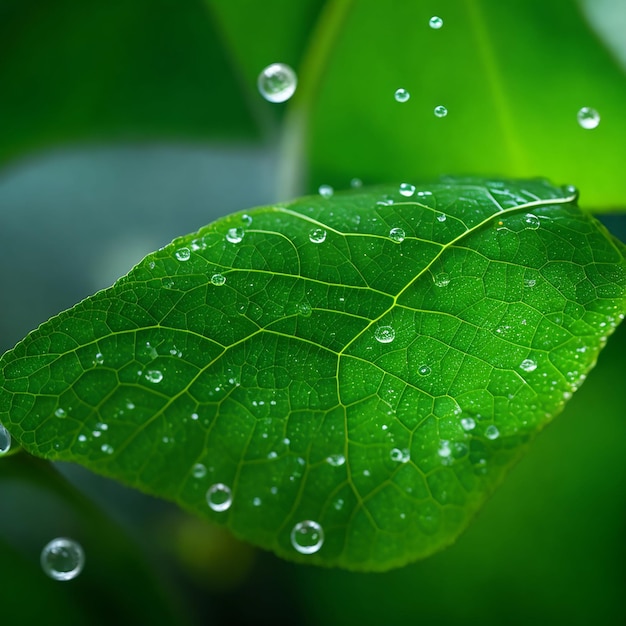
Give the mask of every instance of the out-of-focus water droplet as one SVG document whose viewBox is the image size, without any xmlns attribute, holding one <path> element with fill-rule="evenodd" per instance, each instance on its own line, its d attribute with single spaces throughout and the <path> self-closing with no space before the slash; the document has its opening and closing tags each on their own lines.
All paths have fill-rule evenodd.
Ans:
<svg viewBox="0 0 626 626">
<path fill-rule="evenodd" d="M 58 418 L 63 418 L 67 417 L 67 413 L 66 410 L 60 407 L 55 410 L 54 415 Z"/>
<path fill-rule="evenodd" d="M 290 535 L 292 545 L 300 554 L 312 554 L 318 552 L 321 548 L 324 542 L 324 532 L 320 524 L 311 520 L 304 520 L 296 524 L 293 528 Z"/>
<path fill-rule="evenodd" d="M 330 455 L 326 460 L 328 464 L 335 467 L 344 465 L 345 461 L 346 460 L 344 455 L 342 454 L 333 454 L 335 455 Z"/>
<path fill-rule="evenodd" d="M 350 182 L 350 186 L 353 188 L 361 188 L 363 184 L 362 180 L 359 178 L 352 178 Z"/>
<path fill-rule="evenodd" d="M 577 116 L 578 124 L 584 129 L 595 129 L 599 124 L 601 119 L 599 113 L 595 109 L 588 107 L 583 107 L 578 111 Z"/>
<path fill-rule="evenodd" d="M 418 368 L 418 372 L 421 376 L 425 377 L 430 375 L 431 373 L 431 368 L 427 365 L 423 365 Z"/>
<path fill-rule="evenodd" d="M 11 447 L 12 440 L 9 431 L 3 426 L 5 425 L 0 424 L 0 456 L 5 455 L 10 451 Z"/>
<path fill-rule="evenodd" d="M 404 240 L 406 236 L 405 231 L 401 228 L 396 227 L 391 229 L 389 233 L 389 237 L 396 243 L 400 243 Z"/>
<path fill-rule="evenodd" d="M 247 214 L 243 214 L 241 218 L 243 220 L 242 221 L 246 227 L 250 226 L 252 224 L 253 220 L 252 216 L 251 216 Z"/>
<path fill-rule="evenodd" d="M 94 358 L 95 364 L 100 365 L 102 365 L 104 362 L 104 357 L 102 353 L 101 352 L 97 352 Z"/>
<path fill-rule="evenodd" d="M 430 18 L 429 23 L 430 28 L 436 30 L 440 29 L 443 25 L 443 19 L 437 16 L 434 16 Z"/>
<path fill-rule="evenodd" d="M 334 193 L 334 190 L 332 186 L 325 184 L 319 186 L 318 191 L 320 195 L 321 196 L 326 199 L 328 199 L 332 197 Z"/>
<path fill-rule="evenodd" d="M 406 89 L 402 88 L 398 88 L 394 93 L 394 97 L 397 102 L 403 103 L 407 102 L 410 98 L 410 94 Z"/>
<path fill-rule="evenodd" d="M 436 220 L 440 222 L 445 222 L 447 218 L 446 214 L 442 213 L 438 214 L 437 213 Z"/>
<path fill-rule="evenodd" d="M 520 365 L 520 367 L 523 371 L 527 372 L 531 372 L 537 369 L 537 364 L 534 360 L 530 359 L 524 359 Z"/>
<path fill-rule="evenodd" d="M 450 282 L 450 278 L 449 274 L 445 273 L 440 273 L 436 275 L 435 275 L 433 281 L 434 279 L 434 284 L 438 287 L 446 287 Z"/>
<path fill-rule="evenodd" d="M 191 253 L 188 247 L 183 247 L 179 249 L 175 252 L 175 254 L 176 258 L 180 261 L 186 261 L 190 259 Z"/>
<path fill-rule="evenodd" d="M 465 417 L 460 420 L 460 422 L 462 427 L 465 431 L 469 431 L 473 430 L 476 426 L 476 423 L 474 419 L 470 417 Z"/>
<path fill-rule="evenodd" d="M 338 498 L 333 504 L 333 507 L 338 511 L 342 509 L 344 505 L 344 501 L 342 498 Z"/>
<path fill-rule="evenodd" d="M 158 384 L 159 383 L 163 380 L 163 375 L 161 371 L 157 370 L 148 370 L 145 375 L 146 380 L 147 380 L 152 383 Z"/>
<path fill-rule="evenodd" d="M 488 439 L 493 440 L 497 439 L 498 438 L 500 434 L 498 428 L 494 425 L 493 424 L 486 427 L 485 431 L 485 435 Z"/>
<path fill-rule="evenodd" d="M 209 507 L 216 512 L 222 512 L 228 510 L 232 503 L 232 493 L 229 487 L 222 483 L 216 483 L 207 489 L 206 498 Z"/>
<path fill-rule="evenodd" d="M 399 188 L 399 192 L 402 196 L 406 197 L 410 197 L 415 193 L 416 187 L 413 185 L 409 183 L 401 183 Z"/>
<path fill-rule="evenodd" d="M 442 440 L 440 443 L 440 446 L 438 450 L 438 455 L 444 459 L 448 459 L 451 456 L 452 452 L 450 445 L 450 442 L 446 440 Z"/>
<path fill-rule="evenodd" d="M 240 243 L 243 239 L 245 234 L 244 230 L 241 228 L 237 228 L 233 227 L 228 230 L 226 234 L 226 240 L 230 243 L 236 244 Z"/>
<path fill-rule="evenodd" d="M 207 473 L 207 470 L 205 465 L 201 463 L 197 463 L 193 465 L 191 472 L 193 477 L 199 479 L 205 477 Z"/>
<path fill-rule="evenodd" d="M 537 230 L 540 226 L 540 222 L 539 218 L 535 215 L 529 213 L 524 216 L 523 221 L 527 229 L 532 230 Z"/>
<path fill-rule="evenodd" d="M 102 444 L 101 447 L 101 451 L 105 453 L 110 455 L 114 453 L 114 448 L 109 444 Z"/>
<path fill-rule="evenodd" d="M 390 457 L 392 461 L 402 463 L 408 463 L 410 460 L 410 450 L 406 449 L 393 448 L 390 452 Z"/>
<path fill-rule="evenodd" d="M 443 105 L 439 105 L 435 107 L 434 111 L 434 115 L 439 118 L 443 118 L 443 117 L 447 116 L 448 112 L 447 108 Z"/>
<path fill-rule="evenodd" d="M 378 326 L 374 333 L 375 339 L 379 342 L 384 344 L 393 342 L 395 338 L 395 331 L 392 326 L 385 325 L 387 326 Z"/>
<path fill-rule="evenodd" d="M 211 276 L 211 283 L 215 286 L 222 286 L 224 285 L 226 281 L 226 277 L 223 275 L 218 273 Z"/>
<path fill-rule="evenodd" d="M 319 244 L 325 241 L 327 233 L 324 229 L 320 228 L 315 228 L 310 230 L 309 235 L 309 240 L 313 243 Z"/>
<path fill-rule="evenodd" d="M 43 571 L 51 578 L 60 581 L 68 581 L 78 576 L 84 567 L 85 557 L 83 549 L 76 541 L 66 538 L 56 538 L 48 543 L 43 549 L 41 553 L 40 560 Z"/>
<path fill-rule="evenodd" d="M 524 286 L 530 288 L 534 287 L 536 284 L 536 279 L 524 279 Z"/>
<path fill-rule="evenodd" d="M 260 94 L 268 101 L 274 103 L 279 103 L 284 102 L 291 98 L 295 92 L 297 85 L 297 76 L 295 72 L 289 65 L 282 63 L 273 63 L 262 70 L 258 77 L 257 83 Z"/>
</svg>

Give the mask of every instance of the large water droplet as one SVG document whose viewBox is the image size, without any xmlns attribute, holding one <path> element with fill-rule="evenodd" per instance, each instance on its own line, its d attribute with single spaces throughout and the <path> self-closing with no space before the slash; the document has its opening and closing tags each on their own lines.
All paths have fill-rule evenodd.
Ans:
<svg viewBox="0 0 626 626">
<path fill-rule="evenodd" d="M 228 510 L 232 503 L 232 493 L 230 488 L 222 483 L 216 483 L 207 490 L 206 499 L 209 506 L 213 511 L 220 512 Z"/>
<path fill-rule="evenodd" d="M 325 184 L 319 186 L 318 191 L 321 196 L 326 199 L 328 199 L 332 197 L 334 193 L 334 189 L 332 186 Z"/>
<path fill-rule="evenodd" d="M 498 428 L 494 425 L 493 424 L 486 427 L 485 431 L 485 435 L 488 439 L 493 440 L 497 439 L 498 438 L 500 434 Z"/>
<path fill-rule="evenodd" d="M 389 237 L 396 243 L 400 243 L 404 240 L 406 235 L 404 230 L 401 228 L 396 227 L 398 228 L 392 228 L 389 233 Z"/>
<path fill-rule="evenodd" d="M 410 94 L 407 90 L 403 88 L 400 88 L 395 91 L 394 97 L 397 102 L 403 103 L 407 102 L 410 98 Z"/>
<path fill-rule="evenodd" d="M 534 360 L 530 359 L 524 359 L 520 365 L 520 367 L 523 371 L 527 372 L 531 372 L 535 370 L 537 368 L 537 364 Z"/>
<path fill-rule="evenodd" d="M 175 254 L 176 258 L 180 261 L 186 261 L 190 259 L 191 253 L 188 247 L 183 247 L 179 249 L 175 252 Z"/>
<path fill-rule="evenodd" d="M 442 105 L 440 105 L 435 107 L 434 111 L 434 115 L 439 118 L 443 118 L 443 117 L 447 116 L 448 112 L 447 108 Z"/>
<path fill-rule="evenodd" d="M 257 83 L 260 94 L 269 102 L 278 103 L 284 102 L 293 96 L 295 92 L 297 84 L 297 76 L 294 70 L 289 66 L 283 63 L 273 63 L 262 70 L 258 78 Z"/>
<path fill-rule="evenodd" d="M 416 187 L 413 185 L 409 183 L 401 183 L 399 188 L 399 192 L 402 196 L 406 197 L 410 197 L 415 193 Z"/>
<path fill-rule="evenodd" d="M 601 119 L 599 113 L 595 109 L 588 107 L 582 107 L 577 114 L 577 119 L 580 126 L 584 129 L 595 129 L 599 124 Z"/>
<path fill-rule="evenodd" d="M 540 226 L 540 222 L 539 218 L 535 215 L 529 213 L 524 216 L 523 221 L 525 225 L 526 229 L 533 230 L 537 230 Z"/>
<path fill-rule="evenodd" d="M 226 277 L 223 275 L 218 273 L 211 276 L 211 283 L 216 286 L 220 286 L 224 285 L 226 281 Z"/>
<path fill-rule="evenodd" d="M 311 520 L 304 520 L 296 524 L 293 528 L 290 536 L 293 547 L 301 554 L 312 554 L 318 552 L 322 547 L 324 540 L 324 533 L 320 524 Z"/>
<path fill-rule="evenodd" d="M 438 287 L 446 287 L 450 282 L 450 278 L 448 274 L 446 273 L 440 273 L 436 275 L 435 275 L 433 281 L 434 279 L 434 284 Z"/>
<path fill-rule="evenodd" d="M 429 23 L 430 28 L 437 30 L 441 28 L 443 25 L 443 19 L 437 16 L 434 16 L 430 18 Z"/>
<path fill-rule="evenodd" d="M 309 233 L 309 240 L 313 243 L 318 244 L 324 242 L 326 238 L 326 234 L 327 234 L 325 230 L 321 228 L 313 228 Z"/>
<path fill-rule="evenodd" d="M 163 375 L 161 371 L 157 370 L 148 370 L 145 375 L 146 380 L 147 380 L 152 383 L 158 384 L 159 383 L 163 380 Z"/>
<path fill-rule="evenodd" d="M 230 228 L 226 234 L 226 240 L 230 243 L 236 244 L 240 243 L 243 239 L 245 234 L 244 230 L 241 228 Z"/>
<path fill-rule="evenodd" d="M 63 581 L 71 580 L 80 574 L 84 566 L 85 561 L 85 557 L 83 549 L 76 541 L 66 538 L 56 538 L 48 543 L 43 549 L 41 553 L 40 560 L 43 571 L 50 577 L 56 580 Z"/>
<path fill-rule="evenodd" d="M 5 425 L 0 424 L 0 456 L 7 454 L 10 450 L 12 441 L 11 436 L 8 430 L 3 426 Z"/>
<path fill-rule="evenodd" d="M 395 338 L 395 330 L 390 326 L 380 326 L 375 329 L 374 335 L 377 341 L 381 343 L 391 343 Z"/>
</svg>

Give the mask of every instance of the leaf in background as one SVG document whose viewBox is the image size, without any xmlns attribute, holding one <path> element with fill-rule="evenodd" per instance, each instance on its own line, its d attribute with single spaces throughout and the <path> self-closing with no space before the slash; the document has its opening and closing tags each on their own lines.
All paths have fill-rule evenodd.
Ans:
<svg viewBox="0 0 626 626">
<path fill-rule="evenodd" d="M 319 69 L 311 59 L 312 72 L 300 76 L 301 86 L 310 80 L 321 81 L 321 90 L 311 93 L 309 102 L 294 101 L 292 114 L 297 128 L 301 108 L 311 112 L 309 127 L 311 180 L 314 184 L 329 183 L 343 188 L 353 176 L 370 183 L 414 176 L 432 177 L 447 173 L 496 174 L 513 177 L 544 176 L 562 182 L 572 182 L 586 190 L 584 205 L 599 211 L 626 207 L 626 179 L 622 174 L 626 155 L 626 117 L 622 114 L 626 99 L 626 75 L 585 22 L 576 3 L 548 0 L 508 3 L 495 0 L 401 2 L 354 2 L 337 38 L 329 64 Z M 595 108 L 601 116 L 599 127 L 586 131 L 577 123 L 577 112 L 583 107 Z M 399 88 L 406 88 L 412 96 L 406 104 L 394 101 L 394 92 Z M 442 16 L 444 26 L 436 31 L 428 26 L 432 15 Z M 440 119 L 432 113 L 437 105 L 445 105 L 449 115 Z M 297 144 L 287 158 L 292 160 L 304 146 Z"/>
<path fill-rule="evenodd" d="M 291 560 L 363 570 L 385 570 L 428 555 L 453 541 L 536 433 L 553 419 L 593 366 L 601 347 L 626 311 L 626 263 L 622 246 L 596 221 L 576 208 L 574 191 L 555 188 L 542 181 L 519 182 L 446 179 L 432 185 L 389 187 L 301 200 L 227 217 L 150 255 L 119 282 L 45 323 L 1 359 L 0 419 L 28 452 L 48 458 L 75 461 L 147 492 L 162 496 L 232 529 L 238 535 Z"/>
</svg>

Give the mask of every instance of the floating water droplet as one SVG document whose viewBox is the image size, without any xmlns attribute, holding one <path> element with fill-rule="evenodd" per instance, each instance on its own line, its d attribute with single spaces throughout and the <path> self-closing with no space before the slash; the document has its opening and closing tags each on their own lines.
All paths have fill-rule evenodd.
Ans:
<svg viewBox="0 0 626 626">
<path fill-rule="evenodd" d="M 241 228 L 230 228 L 226 234 L 226 240 L 230 243 L 236 244 L 240 243 L 243 239 L 245 234 L 244 230 Z"/>
<path fill-rule="evenodd" d="M 176 258 L 180 261 L 186 261 L 190 259 L 191 253 L 188 247 L 183 247 L 179 249 L 175 252 L 175 254 Z"/>
<path fill-rule="evenodd" d="M 101 451 L 105 453 L 110 455 L 114 453 L 114 449 L 111 445 L 107 444 L 102 444 L 101 447 Z"/>
<path fill-rule="evenodd" d="M 430 18 L 429 23 L 430 28 L 436 30 L 440 29 L 443 25 L 443 19 L 437 16 L 434 16 Z"/>
<path fill-rule="evenodd" d="M 85 557 L 83 549 L 76 541 L 66 538 L 56 538 L 48 543 L 43 549 L 41 553 L 40 560 L 43 571 L 51 578 L 60 581 L 65 581 L 70 580 L 78 576 L 84 567 Z"/>
<path fill-rule="evenodd" d="M 394 96 L 395 100 L 398 102 L 403 103 L 407 102 L 410 98 L 410 94 L 407 90 L 403 88 L 400 88 L 395 91 Z"/>
<path fill-rule="evenodd" d="M 321 196 L 326 199 L 330 198 L 334 195 L 334 190 L 332 186 L 325 184 L 323 184 L 319 186 L 318 191 Z"/>
<path fill-rule="evenodd" d="M 197 463 L 193 465 L 191 472 L 193 477 L 199 479 L 205 477 L 207 473 L 207 470 L 205 465 L 201 463 Z"/>
<path fill-rule="evenodd" d="M 209 506 L 213 511 L 220 512 L 228 510 L 232 503 L 232 493 L 230 488 L 222 483 L 216 483 L 207 490 L 206 499 Z"/>
<path fill-rule="evenodd" d="M 311 520 L 305 520 L 296 524 L 293 528 L 290 535 L 292 545 L 300 554 L 312 554 L 318 552 L 322 547 L 324 540 L 324 533 L 320 524 Z"/>
<path fill-rule="evenodd" d="M 485 435 L 488 439 L 493 440 L 497 439 L 498 438 L 500 434 L 498 428 L 494 425 L 493 424 L 486 427 L 485 431 Z"/>
<path fill-rule="evenodd" d="M 54 415 L 58 418 L 63 418 L 67 417 L 67 413 L 66 410 L 60 407 L 55 410 Z"/>
<path fill-rule="evenodd" d="M 361 188 L 363 184 L 362 180 L 359 178 L 352 178 L 350 182 L 350 186 L 353 188 Z"/>
<path fill-rule="evenodd" d="M 523 360 L 519 367 L 524 371 L 527 372 L 531 372 L 537 369 L 537 364 L 534 360 L 530 359 L 527 359 Z"/>
<path fill-rule="evenodd" d="M 434 115 L 439 118 L 443 118 L 443 117 L 447 116 L 448 112 L 447 108 L 443 105 L 439 105 L 435 107 L 434 111 Z"/>
<path fill-rule="evenodd" d="M 450 279 L 449 274 L 445 273 L 440 273 L 436 275 L 435 275 L 433 281 L 434 279 L 434 284 L 438 287 L 445 287 L 450 283 Z"/>
<path fill-rule="evenodd" d="M 284 102 L 294 95 L 297 85 L 297 76 L 294 70 L 289 66 L 283 63 L 273 63 L 262 70 L 258 77 L 257 83 L 260 94 L 268 101 L 274 103 L 279 103 Z"/>
<path fill-rule="evenodd" d="M 226 277 L 223 275 L 218 273 L 211 276 L 211 283 L 215 286 L 222 286 L 224 285 L 226 281 Z"/>
<path fill-rule="evenodd" d="M 410 197 L 415 193 L 416 187 L 413 185 L 409 183 L 401 183 L 399 188 L 399 192 L 402 196 L 406 197 Z"/>
<path fill-rule="evenodd" d="M 376 328 L 374 333 L 375 339 L 379 342 L 384 344 L 393 342 L 395 338 L 395 330 L 390 326 L 380 326 Z"/>
<path fill-rule="evenodd" d="M 309 240 L 313 243 L 319 244 L 325 241 L 327 233 L 324 229 L 320 228 L 315 228 L 309 231 Z"/>
<path fill-rule="evenodd" d="M 436 220 L 440 222 L 445 222 L 447 218 L 446 214 L 442 213 L 438 214 L 437 213 Z"/>
<path fill-rule="evenodd" d="M 406 235 L 404 230 L 401 228 L 392 228 L 389 233 L 389 237 L 396 243 L 400 243 L 404 240 Z"/>
<path fill-rule="evenodd" d="M 393 448 L 390 452 L 390 457 L 392 461 L 402 463 L 406 463 L 410 461 L 410 450 L 406 449 Z"/>
<path fill-rule="evenodd" d="M 159 383 L 163 380 L 163 375 L 161 371 L 157 370 L 148 370 L 145 375 L 146 380 L 147 380 L 152 383 L 158 384 Z"/>
<path fill-rule="evenodd" d="M 601 119 L 599 113 L 595 109 L 588 107 L 582 107 L 577 114 L 577 119 L 580 126 L 584 129 L 595 129 L 599 124 Z"/>
<path fill-rule="evenodd" d="M 465 417 L 460 420 L 461 425 L 462 427 L 465 431 L 469 431 L 473 430 L 476 426 L 476 423 L 474 419 L 470 417 Z"/>
<path fill-rule="evenodd" d="M 12 442 L 10 432 L 3 426 L 5 425 L 0 424 L 0 456 L 5 455 L 10 451 Z"/>
<path fill-rule="evenodd" d="M 530 230 L 537 230 L 540 226 L 540 222 L 539 218 L 535 215 L 529 213 L 524 216 L 523 220 L 526 228 Z"/>
<path fill-rule="evenodd" d="M 431 368 L 427 365 L 423 365 L 418 368 L 418 372 L 421 376 L 425 377 L 430 375 L 431 373 Z"/>
<path fill-rule="evenodd" d="M 335 455 L 330 455 L 326 460 L 328 464 L 335 467 L 344 465 L 345 461 L 346 460 L 344 455 L 340 454 L 333 454 Z"/>
<path fill-rule="evenodd" d="M 95 364 L 100 365 L 102 365 L 104 362 L 104 357 L 102 353 L 98 352 L 95 356 L 94 358 Z"/>
</svg>

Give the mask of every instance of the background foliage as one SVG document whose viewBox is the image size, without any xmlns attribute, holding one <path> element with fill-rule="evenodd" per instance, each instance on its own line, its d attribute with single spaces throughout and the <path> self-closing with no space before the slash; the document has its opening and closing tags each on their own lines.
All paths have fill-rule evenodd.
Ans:
<svg viewBox="0 0 626 626">
<path fill-rule="evenodd" d="M 626 179 L 622 176 L 626 142 L 624 57 L 606 25 L 619 25 L 619 2 L 391 1 L 301 1 L 85 1 L 4 0 L 0 3 L 1 157 L 5 163 L 0 180 L 0 236 L 4 305 L 0 313 L 2 348 L 8 348 L 42 320 L 116 279 L 146 252 L 229 211 L 285 198 L 327 182 L 343 188 L 354 175 L 368 183 L 443 173 L 492 173 L 511 176 L 541 175 L 580 187 L 582 207 L 603 211 L 626 208 Z M 128 492 L 69 467 L 58 468 L 79 490 L 38 464 L 14 456 L 0 466 L 0 577 L 14 623 L 26 623 L 38 611 L 95 622 L 96 616 L 163 623 L 201 622 L 203 617 L 224 622 L 344 623 L 350 618 L 371 624 L 416 617 L 428 623 L 456 623 L 463 618 L 516 625 L 544 621 L 624 623 L 623 512 L 625 502 L 623 357 L 626 335 L 622 327 L 607 347 L 597 367 L 561 417 L 544 434 L 456 546 L 425 561 L 387 575 L 359 575 L 297 567 L 258 553 L 158 502 Z M 86 548 L 88 564 L 82 578 L 66 586 L 47 581 L 36 564 L 40 546 L 57 534 L 74 534 Z M 256 93 L 256 74 L 276 59 L 294 65 L 300 74 L 300 89 L 288 106 L 266 104 Z M 591 105 L 603 115 L 599 128 L 586 132 L 576 124 L 576 110 Z M 125 580 L 137 549 L 149 565 L 132 577 L 134 605 L 129 603 Z M 391 96 L 399 85 L 410 89 L 411 101 L 398 105 Z M 442 31 L 431 31 L 426 24 L 434 13 L 444 18 Z M 451 112 L 443 121 L 432 116 L 432 108 L 443 102 Z M 95 599 L 109 589 L 105 612 Z M 610 225 L 618 236 L 622 226 L 615 217 Z M 97 511 L 81 492 L 99 500 Z M 158 580 L 147 572 L 154 564 Z"/>
</svg>

